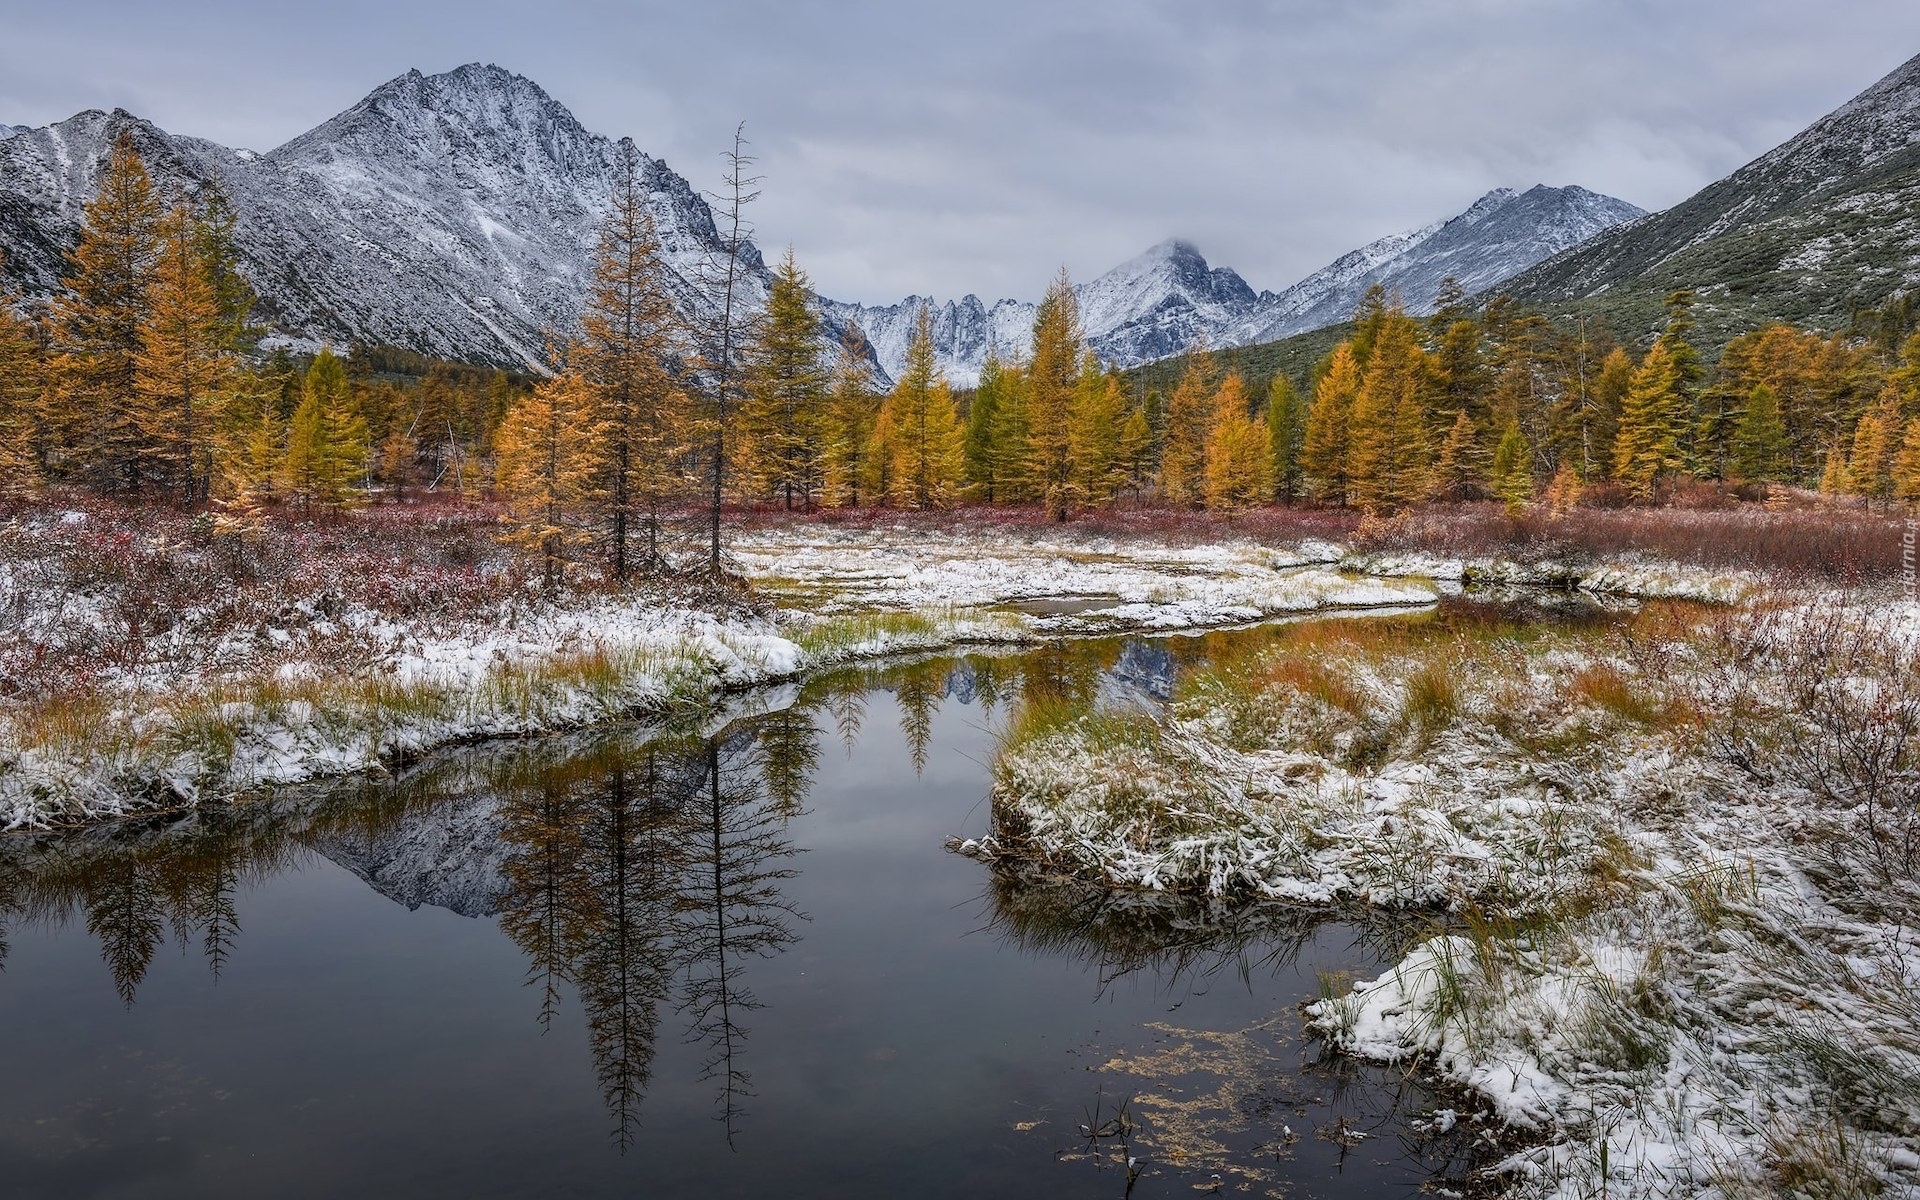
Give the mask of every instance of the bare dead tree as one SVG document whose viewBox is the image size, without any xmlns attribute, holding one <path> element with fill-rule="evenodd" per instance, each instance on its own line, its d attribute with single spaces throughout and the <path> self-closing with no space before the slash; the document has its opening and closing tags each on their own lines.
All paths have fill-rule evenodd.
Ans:
<svg viewBox="0 0 1920 1200">
<path fill-rule="evenodd" d="M 744 219 L 744 207 L 760 196 L 757 187 L 763 178 L 747 173 L 756 159 L 745 153 L 744 121 L 736 127 L 732 148 L 723 155 L 728 167 L 720 192 L 709 194 L 714 202 L 720 253 L 714 274 L 719 289 L 717 325 L 713 331 L 714 349 L 708 363 L 713 388 L 709 570 L 717 578 L 723 571 L 721 519 L 725 483 L 730 391 L 734 385 L 736 346 L 741 343 L 744 318 L 748 315 L 737 294 L 742 275 L 741 251 L 750 245 L 752 230 Z"/>
</svg>

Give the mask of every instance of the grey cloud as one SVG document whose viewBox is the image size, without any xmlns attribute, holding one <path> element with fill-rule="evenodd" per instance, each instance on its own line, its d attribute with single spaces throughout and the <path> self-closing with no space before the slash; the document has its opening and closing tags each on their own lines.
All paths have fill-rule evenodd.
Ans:
<svg viewBox="0 0 1920 1200">
<path fill-rule="evenodd" d="M 593 129 L 631 136 L 701 186 L 713 186 L 732 124 L 744 118 L 768 180 L 755 216 L 763 243 L 793 246 L 823 292 L 882 302 L 911 293 L 1035 296 L 1061 263 L 1086 278 L 1168 236 L 1185 236 L 1259 286 L 1280 287 L 1359 243 L 1454 212 L 1491 186 L 1576 183 L 1651 207 L 1669 205 L 1796 131 L 1920 49 L 1920 7 L 1907 0 L 1856 0 L 1843 13 L 1793 0 L 1380 0 L 1364 5 L 1335 0 L 1114 0 L 1110 3 L 981 0 L 968 4 L 738 2 L 695 5 L 556 0 L 537 11 L 505 0 L 397 5 L 354 0 L 317 7 L 220 0 L 189 6 L 101 0 L 85 5 L 10 5 L 0 49 L 0 122 L 45 123 L 86 107 L 125 106 L 175 131 L 263 149 L 316 124 L 410 65 L 435 72 L 468 60 L 492 60 L 537 80 Z"/>
</svg>

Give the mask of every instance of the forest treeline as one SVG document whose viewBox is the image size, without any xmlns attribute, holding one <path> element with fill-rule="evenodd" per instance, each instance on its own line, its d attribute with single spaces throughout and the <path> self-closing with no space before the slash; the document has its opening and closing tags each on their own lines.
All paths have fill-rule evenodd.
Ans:
<svg viewBox="0 0 1920 1200">
<path fill-rule="evenodd" d="M 1200 347 L 1170 389 L 1140 390 L 1090 351 L 1065 272 L 1047 289 L 1024 360 L 989 355 L 976 388 L 957 392 L 939 371 L 928 312 L 922 310 L 900 379 L 880 389 L 860 330 L 848 326 L 836 348 L 791 251 L 772 272 L 765 308 L 726 304 L 688 316 L 631 164 L 599 234 L 592 287 L 575 335 L 553 342 L 549 375 L 534 380 L 365 348 L 306 359 L 259 353 L 253 294 L 235 267 L 232 212 L 211 188 L 192 198 L 160 196 L 125 136 L 105 166 L 61 294 L 38 306 L 0 295 L 0 494 L 21 500 L 52 484 L 199 508 L 243 531 L 273 510 L 323 514 L 427 491 L 498 497 L 509 511 L 506 537 L 540 557 L 550 580 L 589 557 L 616 579 L 674 569 L 672 518 L 693 509 L 712 513 L 713 565 L 719 564 L 718 514 L 724 501 L 789 508 L 1035 504 L 1060 520 L 1079 509 L 1121 503 L 1232 510 L 1273 503 L 1349 506 L 1376 513 L 1445 501 L 1495 498 L 1510 506 L 1661 502 L 1688 484 L 1783 484 L 1887 502 L 1920 500 L 1920 337 L 1869 339 L 1769 325 L 1734 338 L 1710 364 L 1691 342 L 1693 294 L 1670 294 L 1663 327 L 1640 352 L 1593 320 L 1555 321 L 1499 297 L 1477 310 L 1451 282 L 1428 317 L 1414 317 L 1378 288 L 1362 301 L 1348 337 L 1301 378 L 1279 373 L 1261 395 Z"/>
</svg>

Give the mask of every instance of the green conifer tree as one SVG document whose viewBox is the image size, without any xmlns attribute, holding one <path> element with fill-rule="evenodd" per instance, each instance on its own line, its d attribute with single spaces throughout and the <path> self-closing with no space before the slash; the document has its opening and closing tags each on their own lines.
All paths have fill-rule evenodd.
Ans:
<svg viewBox="0 0 1920 1200">
<path fill-rule="evenodd" d="M 1531 463 L 1532 453 L 1518 422 L 1513 421 L 1508 424 L 1496 449 L 1491 470 L 1491 485 L 1495 495 L 1505 502 L 1509 514 L 1518 514 L 1532 501 L 1534 482 Z"/>
<path fill-rule="evenodd" d="M 1761 382 L 1753 387 L 1739 416 L 1731 447 L 1731 464 L 1734 474 L 1746 481 L 1761 482 L 1777 479 L 1787 443 L 1787 437 L 1774 389 Z"/>
<path fill-rule="evenodd" d="M 1266 409 L 1266 420 L 1274 486 L 1274 498 L 1290 505 L 1302 495 L 1301 457 L 1307 418 L 1307 404 L 1285 371 L 1276 373 L 1269 387 Z"/>
</svg>

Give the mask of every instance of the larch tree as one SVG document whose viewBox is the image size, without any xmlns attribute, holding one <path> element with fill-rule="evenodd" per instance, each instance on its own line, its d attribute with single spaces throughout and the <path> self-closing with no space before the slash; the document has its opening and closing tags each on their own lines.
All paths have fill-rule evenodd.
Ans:
<svg viewBox="0 0 1920 1200">
<path fill-rule="evenodd" d="M 973 494 L 989 505 L 1008 498 L 1006 479 L 1009 457 L 1001 441 L 1004 425 L 1003 409 L 1008 403 L 1016 378 L 999 358 L 996 347 L 989 345 L 966 419 L 963 456 L 966 480 Z"/>
<path fill-rule="evenodd" d="M 283 472 L 287 491 L 304 512 L 322 511 L 335 512 L 355 506 L 363 496 L 358 486 L 364 476 L 368 448 L 365 422 L 356 409 L 344 363 L 328 349 L 322 349 L 306 370 L 300 401 L 288 424 Z"/>
<path fill-rule="evenodd" d="M 35 324 L 21 313 L 18 297 L 0 288 L 0 498 L 24 498 L 37 490 L 43 475 L 42 406 L 46 381 L 45 358 Z M 0 268 L 4 268 L 4 255 L 0 253 Z"/>
<path fill-rule="evenodd" d="M 898 437 L 894 393 L 890 392 L 881 398 L 868 427 L 867 447 L 859 465 L 859 485 L 873 505 L 894 504 L 897 492 L 895 473 Z"/>
<path fill-rule="evenodd" d="M 1269 433 L 1251 414 L 1248 393 L 1242 376 L 1236 371 L 1227 373 L 1216 392 L 1205 451 L 1205 503 L 1209 509 L 1234 511 L 1269 502 L 1273 491 L 1273 463 Z"/>
<path fill-rule="evenodd" d="M 1864 413 L 1857 424 L 1848 461 L 1850 492 L 1872 500 L 1887 501 L 1894 495 L 1893 464 L 1904 428 L 1898 390 L 1891 384 L 1883 389 L 1875 404 Z"/>
<path fill-rule="evenodd" d="M 218 475 L 223 510 L 248 526 L 256 525 L 282 494 L 284 482 L 286 424 L 281 418 L 279 381 L 267 373 L 252 369 L 240 371 L 230 383 L 218 452 Z"/>
<path fill-rule="evenodd" d="M 1301 455 L 1307 416 L 1307 404 L 1288 375 L 1281 371 L 1276 373 L 1269 387 L 1265 412 L 1272 477 L 1274 482 L 1273 498 L 1290 504 L 1300 497 L 1302 484 Z"/>
<path fill-rule="evenodd" d="M 83 472 L 101 491 L 140 493 L 150 463 L 141 398 L 135 382 L 163 212 L 129 130 L 117 137 L 92 200 L 86 204 L 80 241 L 69 255 L 64 294 L 54 304 L 59 425 Z"/>
<path fill-rule="evenodd" d="M 1438 500 L 1464 500 L 1475 493 L 1481 480 L 1477 460 L 1477 433 L 1472 419 L 1465 408 L 1456 411 L 1455 418 L 1440 446 L 1429 481 L 1430 494 Z"/>
<path fill-rule="evenodd" d="M 1031 359 L 1027 368 L 1024 395 L 1025 443 L 1023 469 L 1029 490 L 1055 520 L 1065 520 L 1070 505 L 1073 474 L 1071 443 L 1072 416 L 1084 345 L 1077 300 L 1064 267 L 1049 287 L 1036 312 Z"/>
<path fill-rule="evenodd" d="M 1626 397 L 1630 391 L 1635 365 L 1625 350 L 1617 345 L 1601 361 L 1593 387 L 1594 402 L 1596 411 L 1594 425 L 1594 477 L 1606 477 L 1612 471 L 1612 450 L 1617 440 L 1620 420 Z"/>
<path fill-rule="evenodd" d="M 177 203 L 161 222 L 159 249 L 147 294 L 147 311 L 141 325 L 141 345 L 135 360 L 140 417 L 147 423 L 142 436 L 155 450 L 157 462 L 174 480 L 181 503 L 190 507 L 209 498 L 213 468 L 212 437 L 224 384 L 235 364 L 227 348 L 235 337 L 230 315 L 222 311 L 213 264 L 207 261 L 204 241 L 188 206 Z"/>
<path fill-rule="evenodd" d="M 1301 462 L 1307 489 L 1316 500 L 1345 506 L 1350 496 L 1349 438 L 1354 405 L 1360 386 L 1360 373 L 1351 343 L 1344 342 L 1334 350 L 1327 367 L 1317 383 L 1304 434 Z"/>
<path fill-rule="evenodd" d="M 1763 382 L 1753 386 L 1739 415 L 1732 440 L 1730 465 L 1735 476 L 1750 483 L 1777 480 L 1787 446 L 1787 436 L 1774 389 Z"/>
<path fill-rule="evenodd" d="M 596 433 L 592 447 L 592 501 L 599 514 L 611 577 L 623 583 L 637 570 L 655 572 L 665 567 L 661 514 L 682 483 L 679 465 L 691 435 L 684 396 L 670 370 L 670 362 L 684 350 L 684 326 L 667 290 L 667 272 L 634 149 L 627 145 L 608 211 L 600 230 L 580 342 L 569 358 L 584 380 L 590 421 Z M 724 459 L 724 437 L 716 433 L 715 450 Z"/>
<path fill-rule="evenodd" d="M 1818 486 L 1819 493 L 1829 495 L 1843 495 L 1852 493 L 1852 480 L 1846 453 L 1842 444 L 1837 441 L 1827 449 L 1823 457 L 1823 466 Z"/>
<path fill-rule="evenodd" d="M 1618 431 L 1613 448 L 1613 477 L 1640 500 L 1651 500 L 1663 480 L 1685 469 L 1684 443 L 1689 422 L 1685 402 L 1678 389 L 1676 367 L 1666 342 L 1657 340 L 1633 375 L 1623 403 Z"/>
<path fill-rule="evenodd" d="M 1518 514 L 1531 502 L 1534 490 L 1531 449 L 1518 421 L 1508 423 L 1496 448 L 1490 472 L 1490 484 L 1495 496 L 1503 501 L 1509 514 Z"/>
<path fill-rule="evenodd" d="M 895 504 L 924 510 L 952 502 L 962 481 L 962 432 L 948 384 L 935 362 L 930 308 L 923 303 L 918 312 L 904 370 L 889 400 L 892 447 L 891 488 Z"/>
<path fill-rule="evenodd" d="M 585 523 L 584 504 L 592 481 L 594 431 L 581 415 L 592 410 L 589 391 L 580 375 L 563 369 L 512 404 L 494 436 L 499 485 L 510 499 L 511 526 L 505 539 L 541 555 L 544 582 L 550 587 L 561 582 L 574 548 L 592 540 Z"/>
<path fill-rule="evenodd" d="M 862 488 L 877 400 L 869 346 L 859 327 L 849 321 L 842 335 L 839 357 L 832 370 L 822 421 L 822 502 L 830 507 L 857 507 L 862 501 Z"/>
<path fill-rule="evenodd" d="M 1160 491 L 1163 502 L 1177 508 L 1194 508 L 1206 502 L 1206 448 L 1219 378 L 1216 360 L 1204 344 L 1196 344 L 1188 353 L 1183 375 L 1166 402 L 1160 464 Z"/>
<path fill-rule="evenodd" d="M 1424 388 L 1426 379 L 1425 356 L 1418 344 L 1415 323 L 1398 309 L 1392 309 L 1379 326 L 1364 377 L 1352 409 L 1348 462 L 1353 500 L 1369 512 L 1391 511 L 1419 500 L 1427 492 L 1430 450 L 1425 431 Z"/>
<path fill-rule="evenodd" d="M 1894 494 L 1897 499 L 1909 505 L 1920 503 L 1920 416 L 1907 420 L 1892 467 Z"/>
<path fill-rule="evenodd" d="M 1121 455 L 1121 443 L 1127 403 L 1118 374 L 1105 371 L 1092 351 L 1087 349 L 1083 355 L 1070 418 L 1069 437 L 1069 456 L 1072 464 L 1071 495 L 1075 502 L 1094 505 L 1111 499 L 1119 490 L 1124 468 Z"/>
<path fill-rule="evenodd" d="M 820 484 L 822 412 L 829 379 L 819 345 L 820 320 L 813 307 L 809 282 L 789 249 L 772 275 L 766 309 L 754 339 L 746 349 L 742 417 L 744 437 L 752 445 L 752 476 L 757 491 L 781 497 L 786 509 L 811 509 Z"/>
</svg>

